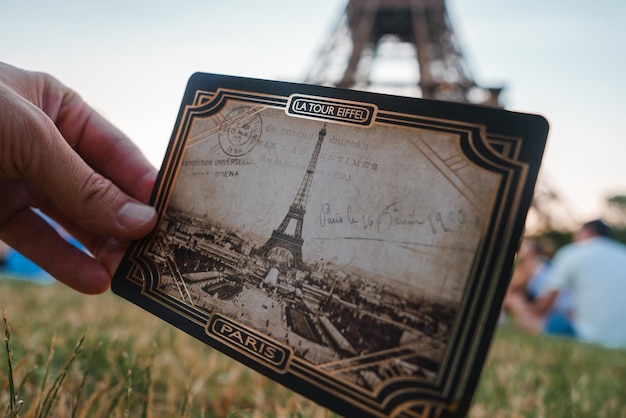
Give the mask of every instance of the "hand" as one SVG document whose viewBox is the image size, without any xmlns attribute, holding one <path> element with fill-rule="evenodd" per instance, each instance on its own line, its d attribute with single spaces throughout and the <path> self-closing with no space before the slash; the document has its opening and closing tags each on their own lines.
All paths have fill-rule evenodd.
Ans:
<svg viewBox="0 0 626 418">
<path fill-rule="evenodd" d="M 28 72 L 0 63 L 0 239 L 33 261 L 60 281 L 77 290 L 86 293 L 101 293 L 109 288 L 112 276 L 120 262 L 129 241 L 146 236 L 156 225 L 156 212 L 147 204 L 156 176 L 156 171 L 128 138 L 87 105 L 76 93 L 47 74 Z M 85 253 L 67 242 L 32 208 L 37 208 L 60 224 L 86 247 L 93 256 Z"/>
</svg>

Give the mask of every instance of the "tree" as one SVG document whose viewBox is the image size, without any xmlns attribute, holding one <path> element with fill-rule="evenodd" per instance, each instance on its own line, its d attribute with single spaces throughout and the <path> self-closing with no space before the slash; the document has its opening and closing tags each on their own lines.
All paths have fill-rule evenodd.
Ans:
<svg viewBox="0 0 626 418">
<path fill-rule="evenodd" d="M 626 227 L 626 195 L 615 195 L 607 198 L 606 203 L 607 209 L 606 218 L 609 223 L 616 227 Z"/>
<path fill-rule="evenodd" d="M 613 238 L 626 244 L 626 195 L 622 194 L 618 194 L 608 197 L 606 200 L 606 210 L 605 217 L 607 223 L 611 225 L 613 229 Z"/>
</svg>

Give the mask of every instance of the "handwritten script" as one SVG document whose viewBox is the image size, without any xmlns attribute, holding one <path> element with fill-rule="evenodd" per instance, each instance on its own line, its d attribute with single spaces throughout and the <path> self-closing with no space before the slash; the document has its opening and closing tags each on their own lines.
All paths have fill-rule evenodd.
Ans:
<svg viewBox="0 0 626 418">
<path fill-rule="evenodd" d="M 371 211 L 374 213 L 357 212 L 352 205 L 347 205 L 345 209 L 337 210 L 329 203 L 322 203 L 319 215 L 319 223 L 322 228 L 327 228 L 344 224 L 364 229 L 371 229 L 382 234 L 394 228 L 402 228 L 427 227 L 434 234 L 445 233 L 457 230 L 465 225 L 478 222 L 477 217 L 470 220 L 463 209 L 424 211 L 418 211 L 415 207 L 408 210 L 402 210 L 399 201 L 395 200 L 380 210 Z"/>
</svg>

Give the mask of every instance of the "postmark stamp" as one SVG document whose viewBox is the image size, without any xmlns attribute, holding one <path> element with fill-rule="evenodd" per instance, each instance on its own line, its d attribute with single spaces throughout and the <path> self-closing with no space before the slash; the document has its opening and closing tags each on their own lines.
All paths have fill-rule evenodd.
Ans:
<svg viewBox="0 0 626 418">
<path fill-rule="evenodd" d="M 262 119 L 258 109 L 250 106 L 241 106 L 235 108 L 229 112 L 221 127 L 219 135 L 219 140 L 220 146 L 224 153 L 232 157 L 240 157 L 250 152 L 259 142 L 262 132 Z"/>
</svg>

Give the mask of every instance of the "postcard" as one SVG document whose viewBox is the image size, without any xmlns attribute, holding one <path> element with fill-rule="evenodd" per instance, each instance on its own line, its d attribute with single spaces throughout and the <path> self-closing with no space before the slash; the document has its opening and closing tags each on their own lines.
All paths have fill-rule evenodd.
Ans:
<svg viewBox="0 0 626 418">
<path fill-rule="evenodd" d="M 470 406 L 497 321 L 530 204 L 549 128 L 543 117 L 500 109 L 290 83 L 199 73 L 191 76 L 151 201 L 160 215 L 159 225 L 151 235 L 131 245 L 113 281 L 113 291 L 200 340 L 320 404 L 346 416 L 397 417 L 462 417 Z"/>
</svg>

